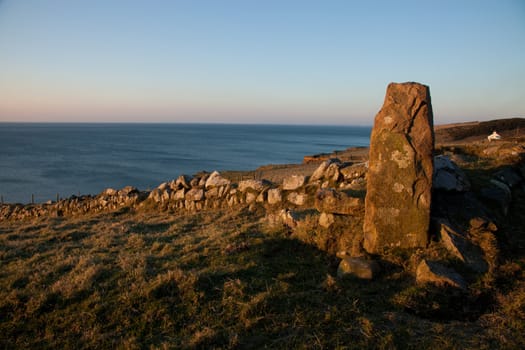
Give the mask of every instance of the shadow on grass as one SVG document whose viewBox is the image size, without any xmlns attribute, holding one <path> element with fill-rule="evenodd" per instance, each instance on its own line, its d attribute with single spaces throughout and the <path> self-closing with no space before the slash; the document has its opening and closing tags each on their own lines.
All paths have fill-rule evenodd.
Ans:
<svg viewBox="0 0 525 350">
<path fill-rule="evenodd" d="M 136 223 L 138 224 L 131 225 L 129 231 L 134 232 L 142 234 L 148 234 L 161 233 L 166 231 L 171 227 L 172 223 Z"/>
<path fill-rule="evenodd" d="M 396 306 L 391 302 L 393 296 L 403 289 L 403 283 L 393 282 L 386 279 L 367 281 L 348 278 L 338 280 L 334 278 L 337 262 L 333 257 L 320 250 L 296 240 L 284 238 L 268 239 L 246 251 L 228 257 L 229 262 L 239 268 L 233 271 L 218 268 L 213 272 L 201 275 L 197 282 L 196 287 L 202 295 L 199 311 L 201 325 L 215 330 L 213 337 L 202 339 L 199 345 L 203 347 L 215 344 L 230 346 L 232 341 L 242 348 L 250 348 L 266 346 L 281 348 L 294 347 L 317 341 L 322 346 L 347 343 L 342 327 L 352 334 L 356 343 L 369 344 L 369 340 L 362 332 L 360 318 L 366 319 L 369 313 L 379 313 L 396 310 Z"/>
</svg>

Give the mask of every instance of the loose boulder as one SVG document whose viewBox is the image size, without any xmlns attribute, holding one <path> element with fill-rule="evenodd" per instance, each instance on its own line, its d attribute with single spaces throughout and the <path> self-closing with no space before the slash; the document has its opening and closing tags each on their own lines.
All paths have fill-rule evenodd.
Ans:
<svg viewBox="0 0 525 350">
<path fill-rule="evenodd" d="M 431 283 L 440 286 L 446 286 L 446 285 L 458 288 L 465 290 L 467 288 L 467 284 L 461 275 L 460 275 L 455 271 L 442 265 L 437 262 L 432 261 L 422 260 L 419 264 L 416 271 L 416 282 L 420 284 Z"/>
<path fill-rule="evenodd" d="M 412 248 L 427 246 L 429 238 L 429 228 L 433 165 L 434 134 L 433 127 L 433 118 L 429 87 L 416 83 L 392 83 L 388 86 L 383 106 L 375 118 L 374 126 L 371 135 L 369 165 L 367 181 L 367 193 L 365 202 L 364 235 L 364 248 L 371 253 L 378 253 L 389 247 Z"/>
<path fill-rule="evenodd" d="M 487 272 L 489 268 L 488 264 L 483 257 L 483 253 L 480 248 L 471 242 L 462 234 L 452 228 L 449 223 L 443 222 L 440 225 L 440 238 L 443 245 L 451 254 L 461 261 L 468 267 L 474 271 L 481 273 Z"/>
<path fill-rule="evenodd" d="M 440 155 L 434 158 L 434 167 L 433 188 L 439 190 L 462 192 L 470 190 L 471 185 L 469 180 L 465 173 L 447 156 Z"/>
<path fill-rule="evenodd" d="M 512 193 L 510 187 L 501 181 L 495 179 L 491 179 L 487 187 L 482 188 L 480 192 L 481 197 L 496 204 L 500 209 L 502 213 L 506 216 L 510 207 L 512 199 Z"/>
<path fill-rule="evenodd" d="M 363 258 L 357 257 L 345 257 L 340 263 L 338 267 L 337 273 L 338 277 L 353 276 L 362 279 L 372 279 L 377 275 L 380 270 L 378 263 L 372 260 L 367 260 Z"/>
<path fill-rule="evenodd" d="M 495 174 L 495 178 L 499 181 L 503 182 L 511 188 L 513 188 L 519 184 L 523 181 L 521 174 L 519 174 L 519 172 L 514 169 L 510 167 L 506 167 Z"/>
</svg>

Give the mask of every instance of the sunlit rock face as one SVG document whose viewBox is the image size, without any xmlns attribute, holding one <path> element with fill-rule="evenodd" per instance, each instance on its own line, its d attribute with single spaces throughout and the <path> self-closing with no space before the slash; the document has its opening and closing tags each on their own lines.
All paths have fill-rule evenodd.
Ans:
<svg viewBox="0 0 525 350">
<path fill-rule="evenodd" d="M 433 169 L 433 152 L 434 146 L 433 117 L 429 87 L 418 83 L 392 83 L 388 86 L 383 107 L 376 116 L 371 136 L 369 167 L 365 205 L 364 234 L 364 248 L 371 253 L 379 253 L 385 249 L 393 247 L 412 248 L 426 246 L 428 239 Z"/>
</svg>

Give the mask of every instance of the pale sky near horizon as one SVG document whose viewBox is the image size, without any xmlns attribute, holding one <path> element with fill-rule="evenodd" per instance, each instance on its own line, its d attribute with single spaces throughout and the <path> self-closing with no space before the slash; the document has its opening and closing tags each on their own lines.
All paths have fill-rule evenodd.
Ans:
<svg viewBox="0 0 525 350">
<path fill-rule="evenodd" d="M 200 122 L 370 125 L 382 104 L 388 82 L 418 81 L 430 86 L 435 123 L 481 120 L 525 115 L 525 0 L 358 1 L 216 0 L 161 1 L 101 0 L 82 1 L 58 0 L 0 0 L 0 121 L 141 122 Z"/>
</svg>

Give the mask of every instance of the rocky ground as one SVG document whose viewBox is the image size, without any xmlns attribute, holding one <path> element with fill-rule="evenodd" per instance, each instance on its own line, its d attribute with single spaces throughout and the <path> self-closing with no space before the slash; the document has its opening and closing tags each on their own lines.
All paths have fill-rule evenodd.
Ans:
<svg viewBox="0 0 525 350">
<path fill-rule="evenodd" d="M 525 344 L 525 155 L 525 139 L 520 131 L 522 120 L 473 123 L 436 128 L 436 171 L 434 180 L 431 237 L 427 249 L 391 250 L 377 257 L 362 250 L 366 149 L 354 149 L 305 159 L 305 164 L 262 167 L 253 172 L 232 172 L 182 177 L 145 194 L 131 187 L 42 206 L 2 207 L 0 225 L 0 345 L 5 348 L 331 348 L 523 348 Z M 495 128 L 504 139 L 489 143 L 486 137 Z M 341 161 L 328 160 L 336 155 Z"/>
</svg>

